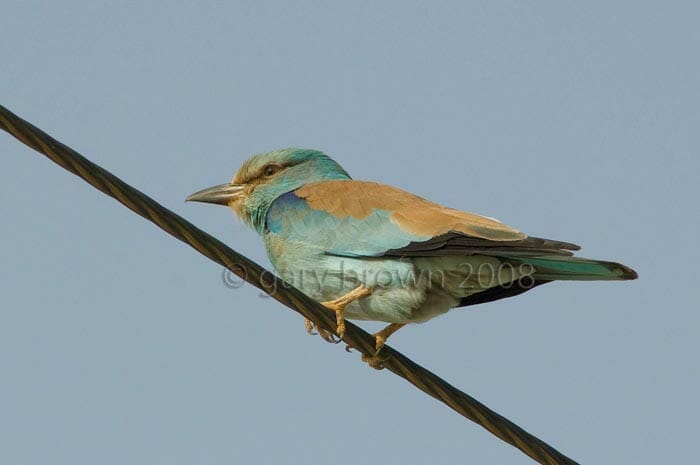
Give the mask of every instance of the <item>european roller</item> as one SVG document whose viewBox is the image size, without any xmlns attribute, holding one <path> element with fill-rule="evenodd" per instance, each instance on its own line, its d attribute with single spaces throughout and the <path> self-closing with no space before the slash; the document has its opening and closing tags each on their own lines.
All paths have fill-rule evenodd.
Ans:
<svg viewBox="0 0 700 465">
<path fill-rule="evenodd" d="M 377 355 L 363 358 L 373 366 L 381 366 L 379 351 L 389 336 L 406 324 L 425 322 L 454 308 L 479 304 L 517 295 L 551 281 L 628 280 L 637 278 L 636 272 L 622 264 L 572 256 L 580 247 L 571 243 L 532 237 L 495 219 L 442 206 L 400 189 L 375 182 L 354 180 L 339 164 L 320 151 L 290 148 L 256 155 L 245 161 L 230 182 L 199 191 L 189 196 L 186 200 L 227 205 L 262 237 L 270 260 L 279 276 L 335 313 L 338 336 L 342 339 L 346 319 L 383 321 L 390 324 L 375 334 Z M 332 334 L 318 330 L 325 339 L 333 340 Z M 306 320 L 306 329 L 312 333 L 313 325 Z"/>
</svg>

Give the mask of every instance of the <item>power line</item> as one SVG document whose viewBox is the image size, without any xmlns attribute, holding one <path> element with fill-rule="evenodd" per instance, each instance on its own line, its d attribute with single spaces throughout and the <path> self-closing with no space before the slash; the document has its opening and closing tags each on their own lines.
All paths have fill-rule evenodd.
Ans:
<svg viewBox="0 0 700 465">
<path fill-rule="evenodd" d="M 166 232 L 270 295 L 281 303 L 317 324 L 320 328 L 333 332 L 335 328 L 335 315 L 320 304 L 288 285 L 261 266 L 230 248 L 220 241 L 159 204 L 148 196 L 127 184 L 112 174 L 0 105 L 0 127 L 28 146 L 84 180 L 102 192 L 114 198 L 131 210 L 155 224 Z M 543 465 L 567 464 L 576 465 L 576 462 L 470 396 L 386 345 L 381 352 L 388 359 L 383 363 L 386 369 L 403 378 L 427 394 L 442 402 L 461 415 L 481 426 L 502 440 L 510 444 Z M 351 347 L 368 356 L 374 355 L 374 337 L 350 322 L 346 322 L 346 330 L 343 340 Z"/>
</svg>

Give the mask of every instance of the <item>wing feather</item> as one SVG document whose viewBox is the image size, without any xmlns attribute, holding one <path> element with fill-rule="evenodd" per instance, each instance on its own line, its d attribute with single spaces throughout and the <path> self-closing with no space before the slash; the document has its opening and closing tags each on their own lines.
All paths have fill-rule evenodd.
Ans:
<svg viewBox="0 0 700 465">
<path fill-rule="evenodd" d="M 453 231 L 468 236 L 493 241 L 512 241 L 526 239 L 525 234 L 492 218 L 441 206 L 418 196 L 394 187 L 373 182 L 350 180 L 333 180 L 308 184 L 295 191 L 296 195 L 306 200 L 311 208 L 324 211 L 338 218 L 351 217 L 360 220 L 366 218 L 375 210 L 389 211 L 391 220 L 407 233 L 429 238 L 442 235 Z"/>
<path fill-rule="evenodd" d="M 528 237 L 524 239 L 513 241 L 492 241 L 480 238 L 470 237 L 457 232 L 450 232 L 425 241 L 416 241 L 400 248 L 387 250 L 383 255 L 388 256 L 434 256 L 457 255 L 471 255 L 478 254 L 494 256 L 521 257 L 527 257 L 547 255 L 556 255 L 569 256 L 573 255 L 573 251 L 580 250 L 579 246 L 571 243 L 534 237 Z"/>
</svg>

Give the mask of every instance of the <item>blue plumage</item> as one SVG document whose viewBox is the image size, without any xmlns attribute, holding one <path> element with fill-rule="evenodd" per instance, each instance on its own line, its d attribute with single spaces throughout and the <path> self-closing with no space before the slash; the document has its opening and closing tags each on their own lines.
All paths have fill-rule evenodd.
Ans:
<svg viewBox="0 0 700 465">
<path fill-rule="evenodd" d="M 343 331 L 343 317 L 390 322 L 390 326 L 376 335 L 378 349 L 390 334 L 406 323 L 426 321 L 455 307 L 491 301 L 519 294 L 541 284 L 555 280 L 620 280 L 637 278 L 635 271 L 618 263 L 571 257 L 578 245 L 531 237 L 495 219 L 444 207 L 399 189 L 376 183 L 352 180 L 341 166 L 320 151 L 301 149 L 285 149 L 254 156 L 245 162 L 230 183 L 203 190 L 187 198 L 191 200 L 228 205 L 263 237 L 269 258 L 281 277 L 338 313 L 339 334 Z"/>
<path fill-rule="evenodd" d="M 414 241 L 424 241 L 431 237 L 412 234 L 403 230 L 390 220 L 391 212 L 377 209 L 365 218 L 358 219 L 351 216 L 337 217 L 325 211 L 311 208 L 306 200 L 291 191 L 280 196 L 271 205 L 267 212 L 264 235 L 278 235 L 286 241 L 312 244 L 323 249 L 326 254 L 349 257 L 373 257 L 380 256 L 388 250 L 403 247 Z"/>
</svg>

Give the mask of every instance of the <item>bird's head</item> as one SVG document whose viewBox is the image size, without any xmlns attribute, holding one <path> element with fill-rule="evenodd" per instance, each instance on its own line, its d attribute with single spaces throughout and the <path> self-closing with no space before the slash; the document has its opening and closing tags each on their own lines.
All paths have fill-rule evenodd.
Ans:
<svg viewBox="0 0 700 465">
<path fill-rule="evenodd" d="M 324 153 L 316 150 L 289 148 L 255 155 L 243 163 L 230 183 L 214 186 L 197 192 L 187 197 L 186 201 L 193 201 L 227 205 L 244 221 L 262 233 L 267 210 L 275 199 L 306 184 L 319 181 L 337 179 L 351 179 L 344 169 Z"/>
</svg>

